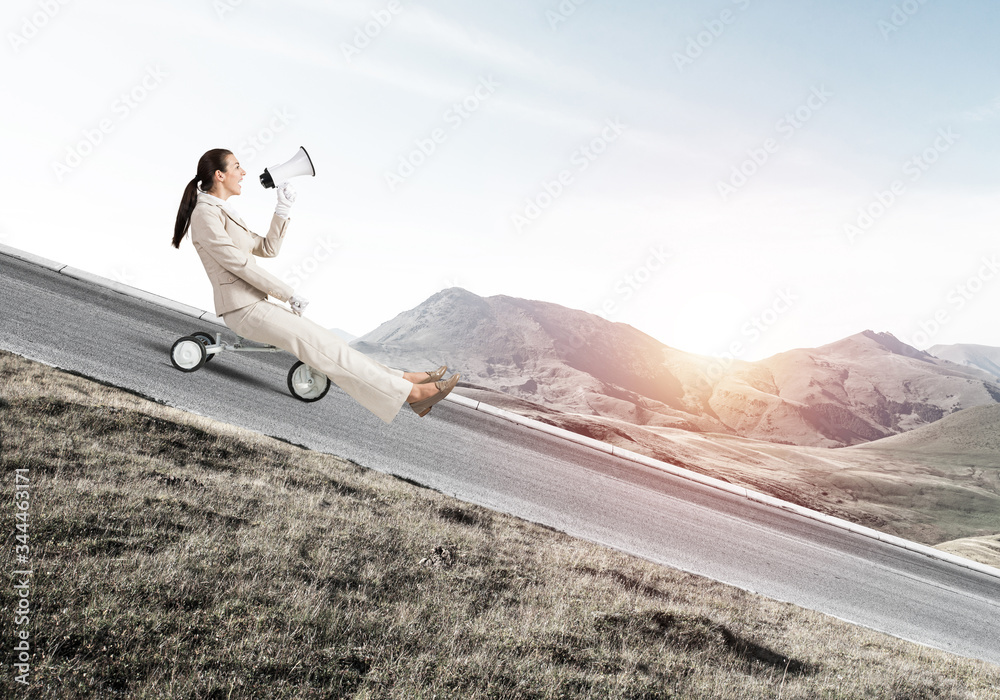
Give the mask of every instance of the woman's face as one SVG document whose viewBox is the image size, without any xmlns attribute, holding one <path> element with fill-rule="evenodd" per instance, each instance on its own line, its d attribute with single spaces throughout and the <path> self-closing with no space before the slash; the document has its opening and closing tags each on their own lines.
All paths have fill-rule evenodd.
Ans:
<svg viewBox="0 0 1000 700">
<path fill-rule="evenodd" d="M 235 196 L 240 194 L 242 189 L 241 182 L 246 174 L 233 154 L 229 154 L 226 158 L 226 171 L 216 171 L 216 183 L 213 189 L 218 191 L 216 196 L 224 200 L 231 196 Z"/>
</svg>

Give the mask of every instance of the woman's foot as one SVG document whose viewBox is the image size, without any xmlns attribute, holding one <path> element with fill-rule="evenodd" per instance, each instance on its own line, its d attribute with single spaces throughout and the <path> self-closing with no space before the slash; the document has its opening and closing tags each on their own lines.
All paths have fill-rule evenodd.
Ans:
<svg viewBox="0 0 1000 700">
<path fill-rule="evenodd" d="M 458 383 L 459 374 L 455 374 L 447 380 L 440 380 L 432 384 L 414 384 L 407 401 L 412 409 L 421 417 L 425 416 L 435 404 L 447 396 Z"/>
<path fill-rule="evenodd" d="M 404 373 L 403 377 L 415 384 L 430 384 L 442 379 L 447 370 L 447 366 L 442 366 L 432 372 Z"/>
<path fill-rule="evenodd" d="M 414 384 L 406 400 L 411 403 L 431 397 L 439 391 L 434 384 L 428 384 L 414 383 Z"/>
</svg>

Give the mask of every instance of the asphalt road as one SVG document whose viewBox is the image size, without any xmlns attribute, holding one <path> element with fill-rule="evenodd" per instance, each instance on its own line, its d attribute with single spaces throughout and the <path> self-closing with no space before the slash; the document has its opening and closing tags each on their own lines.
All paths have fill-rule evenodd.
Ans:
<svg viewBox="0 0 1000 700">
<path fill-rule="evenodd" d="M 755 503 L 448 402 L 441 403 L 423 420 L 405 408 L 388 427 L 334 387 L 322 401 L 307 405 L 289 396 L 284 377 L 295 358 L 285 354 L 223 354 L 195 373 L 183 374 L 171 366 L 168 353 L 175 339 L 200 329 L 234 338 L 229 330 L 0 254 L 0 348 L 123 387 L 177 407 L 352 460 L 364 466 L 410 479 L 458 498 L 544 524 L 582 538 L 933 647 L 1000 665 L 1000 580 Z"/>
</svg>

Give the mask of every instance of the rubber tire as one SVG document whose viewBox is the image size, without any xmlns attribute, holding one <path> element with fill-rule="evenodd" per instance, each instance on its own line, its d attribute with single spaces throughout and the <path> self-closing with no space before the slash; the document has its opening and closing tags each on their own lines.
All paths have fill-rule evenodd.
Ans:
<svg viewBox="0 0 1000 700">
<path fill-rule="evenodd" d="M 215 345 L 216 341 L 214 336 L 206 332 L 199 331 L 191 334 L 191 336 L 200 340 L 207 346 Z M 210 354 L 206 353 L 206 363 L 210 362 L 215 356 L 215 354 Z"/>
<path fill-rule="evenodd" d="M 290 369 L 287 376 L 287 385 L 290 392 L 294 397 L 304 402 L 310 403 L 320 400 L 328 393 L 331 383 L 328 377 L 320 372 L 312 368 L 298 360 Z M 297 392 L 294 380 L 296 372 L 300 370 L 300 368 L 304 368 L 310 372 L 313 383 L 309 390 L 302 394 Z"/>
<path fill-rule="evenodd" d="M 206 364 L 207 358 L 205 347 L 202 339 L 194 336 L 185 336 L 177 340 L 172 346 L 170 356 L 171 362 L 176 369 L 187 373 L 196 371 Z M 177 361 L 180 353 L 181 360 Z M 197 354 L 197 360 L 194 359 Z"/>
</svg>

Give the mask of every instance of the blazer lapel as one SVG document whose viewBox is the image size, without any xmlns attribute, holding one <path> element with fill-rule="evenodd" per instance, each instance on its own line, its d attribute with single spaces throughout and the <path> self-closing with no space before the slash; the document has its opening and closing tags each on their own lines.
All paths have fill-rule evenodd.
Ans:
<svg viewBox="0 0 1000 700">
<path fill-rule="evenodd" d="M 233 216 L 224 208 L 220 207 L 224 214 L 232 221 L 249 233 L 249 229 L 245 223 L 240 219 Z"/>
<path fill-rule="evenodd" d="M 212 206 L 215 206 L 221 210 L 225 216 L 249 233 L 251 233 L 247 225 L 239 218 L 235 217 L 221 205 L 216 202 L 203 199 L 199 197 L 199 201 L 201 201 Z"/>
</svg>

